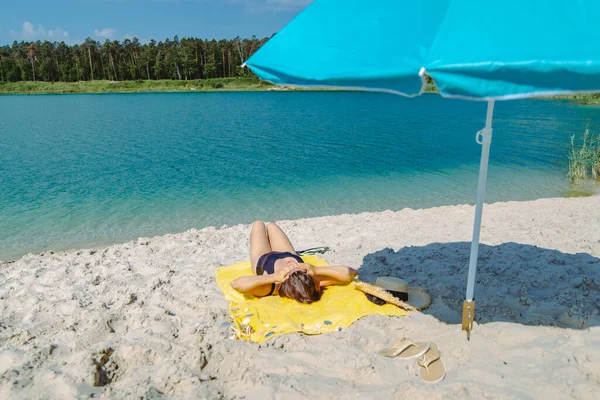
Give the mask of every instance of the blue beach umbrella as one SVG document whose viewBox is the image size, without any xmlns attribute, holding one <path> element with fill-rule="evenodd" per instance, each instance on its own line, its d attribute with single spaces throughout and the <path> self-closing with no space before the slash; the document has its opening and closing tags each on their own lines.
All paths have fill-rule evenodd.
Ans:
<svg viewBox="0 0 600 400">
<path fill-rule="evenodd" d="M 392 93 L 412 97 L 424 93 L 427 75 L 433 78 L 442 96 L 488 102 L 486 123 L 475 139 L 482 147 L 466 296 L 463 308 L 463 329 L 470 335 L 474 316 L 474 302 L 473 297 L 481 221 L 491 141 L 494 101 L 535 96 L 600 91 L 600 30 L 597 26 L 600 16 L 600 0 L 514 0 L 492 1 L 470 0 L 380 0 L 371 1 L 350 0 L 316 0 L 272 38 L 245 63 L 259 77 L 275 84 L 308 87 L 342 88 Z"/>
</svg>

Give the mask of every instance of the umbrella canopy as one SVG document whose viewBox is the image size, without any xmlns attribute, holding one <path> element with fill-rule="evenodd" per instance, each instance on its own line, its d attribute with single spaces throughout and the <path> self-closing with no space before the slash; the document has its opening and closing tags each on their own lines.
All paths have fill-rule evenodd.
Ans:
<svg viewBox="0 0 600 400">
<path fill-rule="evenodd" d="M 343 2 L 331 0 L 316 0 L 250 58 L 245 64 L 262 79 L 278 84 L 318 87 L 344 88 L 394 93 L 412 97 L 424 92 L 427 74 L 432 77 L 443 96 L 488 101 L 486 125 L 475 137 L 482 148 L 466 296 L 463 308 L 463 329 L 470 333 L 474 316 L 474 288 L 482 213 L 491 141 L 494 101 L 541 95 L 562 94 L 600 90 L 600 31 L 595 24 L 600 18 L 600 0 L 505 0 L 501 1 L 459 0 L 379 0 L 373 1 L 347 0 Z"/>
<path fill-rule="evenodd" d="M 600 2 L 595 0 L 508 0 L 489 2 L 474 0 L 381 0 L 373 1 L 349 0 L 342 2 L 330 0 L 317 0 L 272 38 L 245 63 L 261 78 L 276 84 L 350 88 L 388 92 L 411 96 L 421 94 L 424 89 L 424 72 L 432 77 L 443 96 L 483 100 L 506 99 L 546 94 L 556 94 L 600 90 L 600 31 L 596 25 L 600 15 Z"/>
</svg>

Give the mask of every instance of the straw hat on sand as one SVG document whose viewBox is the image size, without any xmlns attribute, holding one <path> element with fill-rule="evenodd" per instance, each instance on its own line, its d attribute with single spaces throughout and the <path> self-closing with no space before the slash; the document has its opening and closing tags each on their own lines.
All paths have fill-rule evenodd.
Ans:
<svg viewBox="0 0 600 400">
<path fill-rule="evenodd" d="M 393 277 L 379 277 L 374 284 L 358 281 L 354 282 L 355 287 L 365 293 L 370 301 L 380 305 L 387 303 L 393 304 L 408 311 L 417 311 L 425 309 L 429 307 L 431 303 L 429 295 L 422 289 L 418 287 L 409 287 L 407 283 L 401 279 Z"/>
</svg>

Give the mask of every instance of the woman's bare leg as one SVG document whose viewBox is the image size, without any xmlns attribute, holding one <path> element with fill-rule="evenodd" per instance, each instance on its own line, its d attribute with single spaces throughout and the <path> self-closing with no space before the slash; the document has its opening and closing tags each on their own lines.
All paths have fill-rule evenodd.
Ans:
<svg viewBox="0 0 600 400">
<path fill-rule="evenodd" d="M 270 244 L 272 251 L 285 252 L 290 252 L 296 255 L 296 252 L 292 244 L 287 236 L 276 223 L 269 223 L 267 226 L 267 231 Z"/>
<path fill-rule="evenodd" d="M 250 236 L 250 258 L 253 271 L 256 273 L 256 265 L 259 258 L 264 254 L 268 253 L 272 251 L 269 241 L 267 230 L 265 226 L 264 222 L 258 220 L 253 223 Z"/>
</svg>

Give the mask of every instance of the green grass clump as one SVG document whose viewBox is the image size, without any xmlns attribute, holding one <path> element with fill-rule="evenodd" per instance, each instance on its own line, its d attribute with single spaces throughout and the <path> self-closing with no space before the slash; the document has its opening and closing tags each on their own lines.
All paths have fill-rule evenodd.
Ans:
<svg viewBox="0 0 600 400">
<path fill-rule="evenodd" d="M 587 93 L 583 95 L 582 96 L 580 101 L 581 103 L 582 104 L 588 105 L 593 104 L 599 104 L 600 102 L 600 93 Z"/>
<path fill-rule="evenodd" d="M 12 82 L 0 82 L 0 94 L 33 94 L 88 93 L 168 92 L 213 91 L 245 91 L 264 90 L 272 85 L 253 77 L 233 77 L 229 78 L 216 78 L 196 80 L 148 80 L 114 81 L 100 80 L 72 82 L 45 82 L 41 81 L 35 82 L 28 81 Z"/>
<path fill-rule="evenodd" d="M 575 182 L 591 178 L 591 179 L 596 180 L 600 179 L 600 136 L 594 137 L 588 128 L 586 128 L 581 145 L 577 146 L 575 142 L 575 135 L 571 136 L 571 147 L 569 151 L 569 169 L 568 176 L 570 180 Z"/>
</svg>

